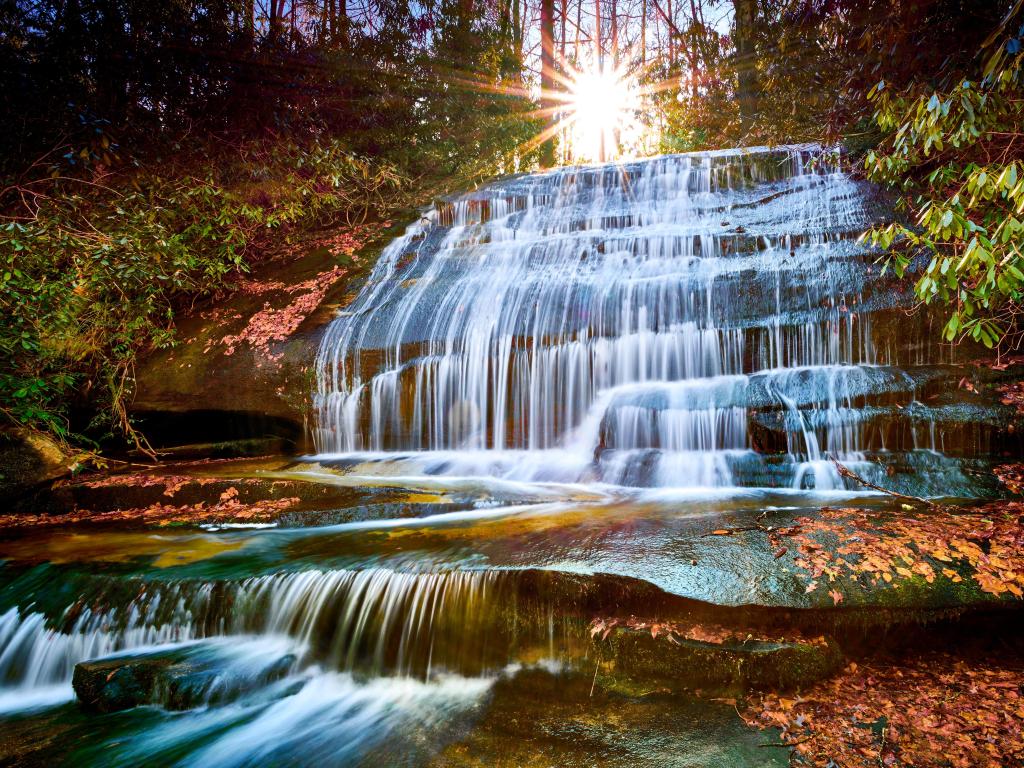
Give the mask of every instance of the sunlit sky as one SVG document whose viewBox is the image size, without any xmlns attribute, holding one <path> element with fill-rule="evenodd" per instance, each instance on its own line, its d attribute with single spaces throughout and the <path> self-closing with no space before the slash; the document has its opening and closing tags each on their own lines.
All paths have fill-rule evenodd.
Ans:
<svg viewBox="0 0 1024 768">
<path fill-rule="evenodd" d="M 583 3 L 580 34 L 566 26 L 565 60 L 561 60 L 562 45 L 557 6 L 555 24 L 557 66 L 561 71 L 554 100 L 559 105 L 551 119 L 555 129 L 550 132 L 558 137 L 563 161 L 578 162 L 597 162 L 646 155 L 657 150 L 660 128 L 651 118 L 654 112 L 649 105 L 650 94 L 659 89 L 659 84 L 642 85 L 645 60 L 648 67 L 665 47 L 654 19 L 648 19 L 647 52 L 640 49 L 640 21 L 628 2 L 619 2 L 618 57 L 610 52 L 608 5 L 602 4 L 602 47 L 600 57 L 592 38 L 594 25 L 593 4 Z M 540 38 L 538 21 L 527 26 L 530 32 L 525 45 L 527 71 L 532 75 L 531 89 L 535 97 L 540 98 Z M 727 34 L 732 26 L 733 2 L 710 2 L 704 6 L 705 21 L 723 34 Z M 657 12 L 662 0 L 648 0 L 649 13 Z M 679 13 L 677 23 L 684 27 L 689 17 Z"/>
</svg>

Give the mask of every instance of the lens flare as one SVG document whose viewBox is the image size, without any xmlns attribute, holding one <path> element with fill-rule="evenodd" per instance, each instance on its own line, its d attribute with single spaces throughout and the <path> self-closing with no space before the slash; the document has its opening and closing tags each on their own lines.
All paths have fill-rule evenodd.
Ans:
<svg viewBox="0 0 1024 768">
<path fill-rule="evenodd" d="M 566 114 L 565 121 L 571 150 L 575 160 L 605 161 L 619 157 L 622 149 L 635 143 L 644 128 L 639 118 L 641 108 L 639 87 L 636 79 L 622 69 L 600 69 L 596 68 L 570 73 L 565 101 Z"/>
</svg>

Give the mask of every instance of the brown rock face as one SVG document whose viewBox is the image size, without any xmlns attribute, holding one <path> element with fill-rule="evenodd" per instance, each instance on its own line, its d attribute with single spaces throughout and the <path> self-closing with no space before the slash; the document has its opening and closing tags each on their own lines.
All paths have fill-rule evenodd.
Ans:
<svg viewBox="0 0 1024 768">
<path fill-rule="evenodd" d="M 145 435 L 159 448 L 232 440 L 281 439 L 292 444 L 291 449 L 302 452 L 313 382 L 311 368 L 322 332 L 340 307 L 347 305 L 377 258 L 380 248 L 393 237 L 396 228 L 385 222 L 321 235 L 304 244 L 297 254 L 268 262 L 237 282 L 234 292 L 223 300 L 177 320 L 179 343 L 172 348 L 154 352 L 138 367 L 133 410 Z"/>
<path fill-rule="evenodd" d="M 43 435 L 25 430 L 0 431 L 0 499 L 10 499 L 27 493 L 70 472 L 71 459 L 56 442 Z"/>
</svg>

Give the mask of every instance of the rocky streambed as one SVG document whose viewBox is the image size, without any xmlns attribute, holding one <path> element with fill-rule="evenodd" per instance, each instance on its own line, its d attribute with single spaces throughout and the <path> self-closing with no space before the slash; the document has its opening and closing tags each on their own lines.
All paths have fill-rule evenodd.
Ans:
<svg viewBox="0 0 1024 768">
<path fill-rule="evenodd" d="M 1020 413 L 1011 395 L 1021 367 L 976 364 L 976 351 L 939 348 L 931 315 L 882 275 L 855 235 L 886 212 L 884 199 L 844 173 L 841 156 L 804 146 L 689 155 L 510 179 L 436 205 L 373 258 L 320 252 L 290 278 L 240 299 L 251 311 L 208 316 L 185 347 L 153 359 L 140 377 L 139 416 L 152 427 L 161 463 L 16 489 L 0 518 L 0 762 L 23 765 L 211 765 L 580 766 L 1009 765 L 1020 758 L 1024 507 L 1020 500 Z M 266 339 L 255 331 L 273 312 L 286 315 L 285 330 Z"/>
</svg>

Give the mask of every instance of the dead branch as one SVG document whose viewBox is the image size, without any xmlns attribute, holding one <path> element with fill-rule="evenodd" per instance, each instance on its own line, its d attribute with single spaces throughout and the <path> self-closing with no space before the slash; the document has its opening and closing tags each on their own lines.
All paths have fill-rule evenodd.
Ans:
<svg viewBox="0 0 1024 768">
<path fill-rule="evenodd" d="M 833 455 L 829 457 L 836 467 L 841 477 L 852 480 L 864 486 L 890 496 L 930 507 L 934 507 L 938 505 L 930 500 L 920 497 L 902 494 L 876 485 L 858 475 L 837 460 Z"/>
</svg>

